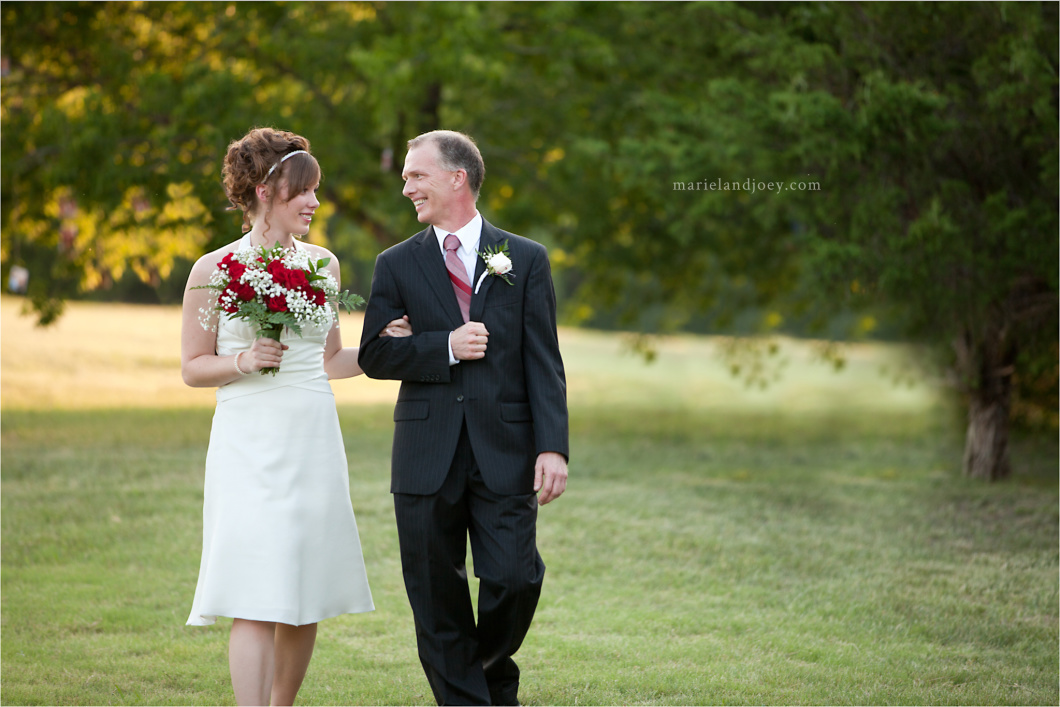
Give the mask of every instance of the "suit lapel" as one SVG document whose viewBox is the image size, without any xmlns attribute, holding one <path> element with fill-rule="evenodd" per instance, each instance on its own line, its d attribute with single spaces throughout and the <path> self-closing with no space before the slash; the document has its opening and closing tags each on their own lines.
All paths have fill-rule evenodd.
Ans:
<svg viewBox="0 0 1060 707">
<path fill-rule="evenodd" d="M 437 300 L 451 320 L 455 323 L 454 329 L 462 325 L 463 321 L 443 257 L 438 247 L 437 239 L 432 226 L 428 226 L 426 230 L 414 237 L 416 239 L 413 254 L 427 282 L 433 290 Z M 471 308 L 474 309 L 474 297 Z"/>
<path fill-rule="evenodd" d="M 478 285 L 480 278 L 482 281 L 477 293 L 473 294 L 470 306 L 470 320 L 475 321 L 481 321 L 486 296 L 496 277 L 489 276 L 481 278 L 486 268 L 483 258 L 479 255 L 476 260 L 475 276 L 472 282 L 473 289 Z M 480 253 L 499 245 L 500 239 L 496 229 L 489 224 L 483 219 L 482 230 L 478 249 Z"/>
</svg>

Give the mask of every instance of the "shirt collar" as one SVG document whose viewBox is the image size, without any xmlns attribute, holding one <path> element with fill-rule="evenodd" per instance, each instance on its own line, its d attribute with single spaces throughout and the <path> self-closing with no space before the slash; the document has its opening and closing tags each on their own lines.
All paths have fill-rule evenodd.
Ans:
<svg viewBox="0 0 1060 707">
<path fill-rule="evenodd" d="M 469 253 L 473 253 L 477 252 L 481 234 L 483 220 L 480 214 L 476 211 L 475 216 L 466 224 L 459 229 L 453 232 L 441 230 L 436 226 L 434 226 L 435 235 L 437 239 L 440 250 L 444 253 L 444 240 L 446 236 L 452 233 L 458 237 L 461 243 L 461 249 Z"/>
</svg>

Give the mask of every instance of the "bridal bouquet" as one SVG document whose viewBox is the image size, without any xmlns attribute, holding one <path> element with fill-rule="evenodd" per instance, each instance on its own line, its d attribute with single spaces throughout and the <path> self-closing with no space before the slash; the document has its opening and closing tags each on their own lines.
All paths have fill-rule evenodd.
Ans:
<svg viewBox="0 0 1060 707">
<path fill-rule="evenodd" d="M 348 291 L 339 292 L 337 281 L 323 269 L 330 262 L 329 258 L 313 260 L 304 249 L 289 250 L 277 245 L 270 249 L 263 247 L 241 249 L 225 255 L 211 276 L 208 284 L 197 289 L 211 289 L 217 293 L 213 306 L 201 310 L 201 324 L 210 331 L 216 328 L 212 322 L 214 313 L 227 315 L 231 319 L 241 319 L 256 327 L 258 338 L 267 337 L 279 340 L 284 326 L 301 336 L 302 327 L 308 324 L 326 326 L 331 323 L 331 306 L 341 307 L 348 311 L 365 304 L 363 298 Z M 279 368 L 261 369 L 261 373 L 275 374 Z"/>
</svg>

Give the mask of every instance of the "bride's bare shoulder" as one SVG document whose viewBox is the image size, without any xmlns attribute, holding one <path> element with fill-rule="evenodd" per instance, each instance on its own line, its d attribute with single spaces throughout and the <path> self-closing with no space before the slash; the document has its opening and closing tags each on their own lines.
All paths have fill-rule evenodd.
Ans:
<svg viewBox="0 0 1060 707">
<path fill-rule="evenodd" d="M 317 259 L 328 258 L 335 262 L 336 258 L 335 255 L 325 247 L 310 243 L 302 243 L 301 246 L 305 248 L 308 253 L 312 258 Z"/>
<path fill-rule="evenodd" d="M 189 279 L 197 281 L 202 280 L 208 280 L 210 275 L 225 256 L 237 250 L 241 241 L 235 241 L 202 256 L 197 260 L 192 269 Z"/>
</svg>

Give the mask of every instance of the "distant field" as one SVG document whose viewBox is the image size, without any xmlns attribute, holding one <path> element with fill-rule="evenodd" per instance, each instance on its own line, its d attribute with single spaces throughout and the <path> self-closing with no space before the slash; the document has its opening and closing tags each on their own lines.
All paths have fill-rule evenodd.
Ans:
<svg viewBox="0 0 1060 707">
<path fill-rule="evenodd" d="M 132 407 L 182 407 L 215 405 L 214 389 L 194 389 L 184 385 L 180 373 L 180 340 L 181 314 L 180 307 L 86 303 L 72 302 L 55 326 L 39 328 L 31 316 L 21 316 L 22 300 L 7 296 L 0 298 L 0 388 L 3 409 L 70 409 Z M 361 379 L 337 383 L 333 386 L 340 403 L 377 403 L 395 399 L 397 387 L 392 383 Z M 355 345 L 360 338 L 360 315 L 343 315 L 344 344 Z"/>
<path fill-rule="evenodd" d="M 749 388 L 729 373 L 715 339 L 687 335 L 661 339 L 658 358 L 651 365 L 629 352 L 621 335 L 561 328 L 560 337 L 568 379 L 568 396 L 571 407 L 679 409 L 757 413 L 776 411 L 826 413 L 845 410 L 922 411 L 940 403 L 937 389 L 921 378 L 913 387 L 897 386 L 879 371 L 901 369 L 908 352 L 899 346 L 861 345 L 847 347 L 849 365 L 839 374 L 818 360 L 811 344 L 786 339 L 772 363 L 780 366 L 781 377 L 764 390 Z M 21 315 L 22 299 L 0 296 L 0 389 L 3 409 L 61 409 L 213 406 L 214 390 L 185 387 L 180 376 L 180 307 L 71 303 L 58 323 L 46 329 L 35 326 L 33 317 Z M 396 399 L 397 383 L 360 378 L 332 382 L 338 405 L 386 403 Z M 343 314 L 342 321 L 344 344 L 356 345 L 361 335 L 361 314 Z"/>
</svg>

